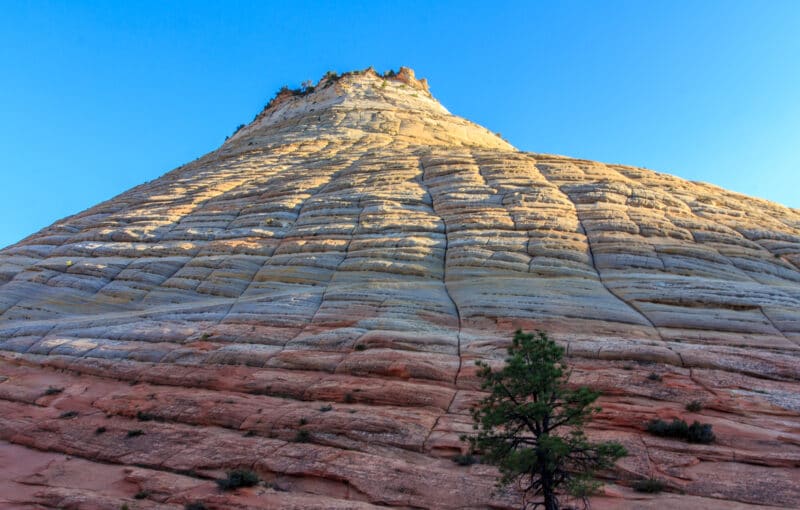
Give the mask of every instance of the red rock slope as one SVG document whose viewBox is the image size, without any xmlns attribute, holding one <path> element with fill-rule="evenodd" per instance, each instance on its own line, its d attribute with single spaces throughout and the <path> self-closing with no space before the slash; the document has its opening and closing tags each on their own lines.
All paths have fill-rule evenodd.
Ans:
<svg viewBox="0 0 800 510">
<path fill-rule="evenodd" d="M 493 491 L 494 468 L 479 464 L 462 468 L 448 459 L 462 448 L 457 435 L 470 430 L 469 406 L 477 399 L 474 359 L 500 360 L 514 328 L 544 328 L 568 348 L 574 381 L 603 390 L 603 413 L 590 428 L 593 436 L 617 438 L 632 452 L 607 479 L 604 495 L 594 499 L 594 508 L 707 508 L 796 507 L 800 494 L 800 211 L 639 168 L 520 152 L 487 130 L 448 113 L 406 69 L 397 77 L 383 78 L 370 71 L 322 81 L 310 95 L 282 94 L 218 150 L 84 212 L 65 219 L 0 252 L 0 508 L 177 508 L 196 500 L 212 508 L 514 508 L 514 491 Z M 653 417 L 696 419 L 712 424 L 718 439 L 713 445 L 693 445 L 646 435 L 643 424 Z M 253 469 L 270 484 L 222 494 L 212 480 L 235 466 Z M 650 477 L 665 480 L 669 489 L 660 495 L 640 495 L 629 488 L 633 480 Z M 703 402 L 699 413 L 683 409 L 693 399 Z"/>
</svg>

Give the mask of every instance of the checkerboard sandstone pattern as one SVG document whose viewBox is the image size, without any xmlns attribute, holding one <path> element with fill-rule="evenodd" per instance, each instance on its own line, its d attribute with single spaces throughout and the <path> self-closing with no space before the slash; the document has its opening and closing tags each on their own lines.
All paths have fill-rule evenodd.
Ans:
<svg viewBox="0 0 800 510">
<path fill-rule="evenodd" d="M 176 508 L 200 500 L 210 508 L 515 508 L 515 489 L 493 490 L 495 471 L 489 465 L 458 466 L 449 459 L 463 448 L 458 435 L 472 430 L 468 409 L 479 397 L 474 360 L 501 361 L 514 329 L 543 329 L 567 348 L 574 382 L 602 390 L 602 412 L 589 429 L 591 436 L 620 440 L 630 451 L 593 503 L 594 508 L 749 508 L 753 505 L 795 507 L 800 495 L 800 211 L 646 169 L 519 151 L 495 134 L 446 111 L 408 69 L 387 79 L 368 71 L 320 82 L 310 95 L 283 94 L 218 149 L 155 180 L 51 226 L 0 252 L 0 508 Z M 656 417 L 711 422 L 718 439 L 713 445 L 693 445 L 646 435 L 644 422 Z M 237 466 L 255 470 L 270 485 L 220 494 L 212 481 Z M 659 495 L 641 495 L 629 489 L 632 479 L 663 479 L 670 489 Z M 704 403 L 699 413 L 684 411 L 692 399 Z"/>
</svg>

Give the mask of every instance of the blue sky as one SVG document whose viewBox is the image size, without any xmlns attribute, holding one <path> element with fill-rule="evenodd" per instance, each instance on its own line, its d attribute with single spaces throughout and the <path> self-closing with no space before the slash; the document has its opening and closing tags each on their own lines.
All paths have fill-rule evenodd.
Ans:
<svg viewBox="0 0 800 510">
<path fill-rule="evenodd" d="M 60 218 L 86 208 L 215 149 L 239 123 L 248 122 L 282 84 L 296 85 L 332 69 L 340 72 L 374 65 L 379 71 L 409 65 L 431 82 L 432 92 L 449 110 L 501 133 L 519 149 L 642 166 L 800 207 L 800 1 L 676 1 L 440 2 L 145 2 L 73 2 L 5 2 L 0 13 L 0 246 L 8 245 Z"/>
</svg>

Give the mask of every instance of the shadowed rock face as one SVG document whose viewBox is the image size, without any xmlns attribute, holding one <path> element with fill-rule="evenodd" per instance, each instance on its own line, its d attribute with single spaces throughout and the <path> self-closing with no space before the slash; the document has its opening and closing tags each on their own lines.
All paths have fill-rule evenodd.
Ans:
<svg viewBox="0 0 800 510">
<path fill-rule="evenodd" d="M 448 113 L 406 69 L 393 79 L 367 72 L 320 82 L 312 94 L 285 93 L 216 151 L 0 251 L 0 509 L 34 505 L 63 508 L 179 508 L 196 499 L 217 508 L 515 508 L 514 490 L 493 491 L 494 469 L 481 464 L 461 468 L 448 459 L 463 448 L 457 436 L 471 430 L 469 407 L 480 397 L 473 360 L 502 361 L 513 329 L 545 329 L 568 349 L 574 382 L 602 390 L 602 413 L 589 429 L 592 437 L 619 439 L 630 451 L 593 503 L 595 508 L 748 508 L 752 505 L 795 507 L 800 495 L 800 211 L 639 168 L 521 152 L 483 128 Z M 644 422 L 655 417 L 712 423 L 717 443 L 697 446 L 645 434 Z M 212 480 L 237 467 L 251 468 L 272 485 L 220 494 Z M 628 489 L 632 480 L 650 477 L 664 480 L 670 492 L 643 496 Z M 683 409 L 693 399 L 704 403 L 699 413 Z"/>
</svg>

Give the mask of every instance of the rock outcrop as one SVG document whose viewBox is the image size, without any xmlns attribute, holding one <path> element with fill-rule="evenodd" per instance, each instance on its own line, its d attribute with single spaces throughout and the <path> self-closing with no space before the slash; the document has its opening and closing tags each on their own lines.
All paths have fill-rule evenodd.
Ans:
<svg viewBox="0 0 800 510">
<path fill-rule="evenodd" d="M 644 169 L 518 151 L 492 132 L 447 112 L 408 69 L 388 77 L 368 71 L 323 79 L 314 89 L 284 93 L 214 152 L 84 212 L 65 219 L 0 252 L 0 508 L 179 508 L 198 500 L 210 508 L 515 508 L 515 489 L 493 490 L 495 468 L 480 464 L 462 468 L 449 459 L 464 448 L 458 436 L 471 430 L 469 408 L 479 397 L 474 360 L 502 360 L 514 329 L 545 329 L 567 348 L 574 382 L 603 390 L 603 413 L 591 424 L 590 435 L 622 441 L 631 453 L 611 472 L 594 508 L 706 508 L 797 507 L 800 490 L 800 211 Z M 655 417 L 711 422 L 717 443 L 699 446 L 646 434 L 645 423 Z M 212 481 L 235 467 L 255 470 L 269 484 L 222 494 Z M 667 492 L 645 496 L 630 489 L 634 479 L 663 479 Z M 694 399 L 702 403 L 699 412 L 684 409 Z"/>
</svg>

